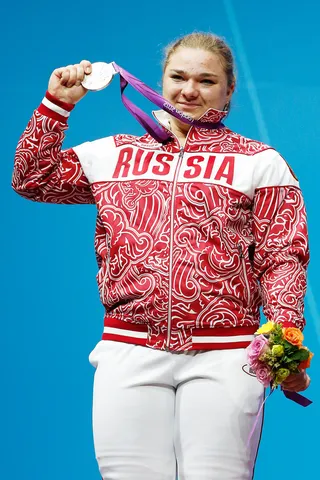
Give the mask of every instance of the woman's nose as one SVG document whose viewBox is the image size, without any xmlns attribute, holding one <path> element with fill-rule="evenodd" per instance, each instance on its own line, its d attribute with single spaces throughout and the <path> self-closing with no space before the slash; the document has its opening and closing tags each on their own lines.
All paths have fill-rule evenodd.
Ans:
<svg viewBox="0 0 320 480">
<path fill-rule="evenodd" d="M 193 81 L 189 80 L 189 81 L 185 83 L 183 87 L 181 92 L 185 97 L 190 98 L 194 98 L 198 96 L 198 92 L 199 93 L 195 83 Z"/>
</svg>

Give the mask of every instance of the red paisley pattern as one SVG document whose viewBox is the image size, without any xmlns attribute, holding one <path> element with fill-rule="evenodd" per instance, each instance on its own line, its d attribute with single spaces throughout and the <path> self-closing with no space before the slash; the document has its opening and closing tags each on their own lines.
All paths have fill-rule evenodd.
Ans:
<svg viewBox="0 0 320 480">
<path fill-rule="evenodd" d="M 190 312 L 196 312 L 189 319 L 198 327 L 231 326 L 241 325 L 246 326 L 255 324 L 258 320 L 258 311 L 249 304 L 249 298 L 258 294 L 258 285 L 253 280 L 253 274 L 249 258 L 241 258 L 240 252 L 245 252 L 253 241 L 251 230 L 251 201 L 244 195 L 224 187 L 208 185 L 186 184 L 179 186 L 176 195 L 177 203 L 175 236 L 174 265 L 173 269 L 176 289 L 174 294 L 177 320 L 184 319 L 186 302 Z M 246 290 L 248 276 L 250 276 L 250 292 Z"/>
<path fill-rule="evenodd" d="M 168 309 L 168 296 L 169 221 L 168 212 L 172 190 L 172 185 L 165 182 L 160 186 L 157 181 L 146 181 L 142 182 L 123 182 L 97 183 L 92 186 L 99 213 L 99 221 L 97 225 L 96 248 L 101 258 L 101 266 L 98 276 L 98 281 L 103 302 L 110 315 L 125 320 L 130 316 L 130 321 L 135 323 L 166 322 Z M 126 302 L 122 301 L 125 293 Z"/>
<path fill-rule="evenodd" d="M 91 192 L 89 183 L 83 172 L 76 155 L 72 149 L 62 152 L 61 149 L 67 125 L 42 115 L 36 110 L 30 121 L 17 146 L 12 184 L 14 189 L 23 197 L 39 202 L 69 204 L 78 204 L 95 203 Z"/>
<path fill-rule="evenodd" d="M 177 183 L 162 180 L 108 181 L 94 183 L 90 186 L 73 149 L 61 151 L 66 125 L 42 115 L 36 111 L 18 144 L 12 186 L 21 195 L 32 200 L 53 203 L 96 203 L 98 212 L 96 227 L 95 248 L 99 270 L 97 276 L 101 299 L 108 317 L 137 326 L 148 326 L 147 345 L 156 348 L 168 347 L 173 350 L 184 350 L 192 348 L 192 329 L 203 329 L 258 326 L 259 322 L 259 308 L 263 304 L 264 312 L 268 319 L 303 328 L 305 321 L 303 315 L 303 300 L 306 288 L 306 268 L 309 258 L 305 210 L 302 195 L 298 187 L 269 187 L 257 189 L 253 200 L 240 192 L 219 184 L 195 182 Z M 223 127 L 216 130 L 190 129 L 185 148 L 185 152 L 199 152 L 238 153 L 251 156 L 270 148 L 260 142 L 248 139 Z M 149 134 L 139 138 L 129 135 L 116 135 L 114 139 L 116 147 L 130 144 L 146 149 L 161 149 L 175 154 L 180 148 L 176 138 L 161 147 Z M 169 344 L 165 341 L 170 323 Z"/>
<path fill-rule="evenodd" d="M 302 329 L 305 325 L 305 320 L 303 316 L 306 281 L 305 271 L 309 261 L 307 225 L 305 209 L 301 191 L 295 187 L 279 187 L 277 188 L 264 188 L 257 191 L 255 198 L 254 219 L 253 232 L 256 240 L 255 261 L 254 269 L 261 284 L 264 301 L 264 312 L 267 318 L 273 319 L 290 326 L 296 326 Z"/>
<path fill-rule="evenodd" d="M 206 122 L 216 123 L 220 122 L 226 117 L 227 113 L 227 111 L 215 110 L 217 109 L 209 108 L 206 113 L 201 117 L 201 121 Z"/>
<path fill-rule="evenodd" d="M 205 129 L 191 129 L 188 138 L 188 151 L 193 152 L 199 152 L 199 145 L 201 142 L 201 151 L 204 152 L 227 153 L 235 153 L 249 155 L 254 155 L 269 148 L 267 145 L 257 141 L 246 138 L 236 133 L 225 127 L 212 131 Z"/>
</svg>

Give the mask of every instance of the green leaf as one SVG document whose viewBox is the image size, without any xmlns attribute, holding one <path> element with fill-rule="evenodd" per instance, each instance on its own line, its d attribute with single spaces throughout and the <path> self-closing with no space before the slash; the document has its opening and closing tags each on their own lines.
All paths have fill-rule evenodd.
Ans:
<svg viewBox="0 0 320 480">
<path fill-rule="evenodd" d="M 299 350 L 299 348 L 297 346 L 293 345 L 289 342 L 286 340 L 284 340 L 284 346 L 286 353 L 290 351 L 294 352 Z"/>
<path fill-rule="evenodd" d="M 290 359 L 294 361 L 298 361 L 300 362 L 308 359 L 309 357 L 309 351 L 305 349 L 300 349 L 292 355 L 290 355 Z"/>
</svg>

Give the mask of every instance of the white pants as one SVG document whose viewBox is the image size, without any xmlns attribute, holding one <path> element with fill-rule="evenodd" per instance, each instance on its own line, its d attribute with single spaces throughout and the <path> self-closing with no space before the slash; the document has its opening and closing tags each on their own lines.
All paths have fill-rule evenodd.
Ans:
<svg viewBox="0 0 320 480">
<path fill-rule="evenodd" d="M 94 383 L 93 410 L 93 427 L 95 451 L 101 475 L 104 480 L 175 480 L 177 475 L 180 480 L 250 480 L 252 476 L 261 431 L 262 415 L 249 445 L 247 446 L 249 435 L 264 397 L 264 388 L 257 380 L 242 371 L 242 367 L 246 362 L 245 349 L 205 351 L 193 351 L 177 353 L 156 350 L 146 347 L 111 341 L 100 341 L 90 355 L 89 360 L 96 369 Z"/>
</svg>

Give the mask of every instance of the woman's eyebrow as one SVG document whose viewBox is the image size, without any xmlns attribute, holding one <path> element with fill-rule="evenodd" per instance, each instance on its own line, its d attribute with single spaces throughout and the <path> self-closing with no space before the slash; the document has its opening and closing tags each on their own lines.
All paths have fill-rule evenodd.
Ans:
<svg viewBox="0 0 320 480">
<path fill-rule="evenodd" d="M 210 77 L 215 76 L 213 77 L 218 77 L 218 75 L 212 72 L 211 73 L 209 72 L 204 72 L 202 73 L 198 76 L 203 77 Z"/>
<path fill-rule="evenodd" d="M 199 77 L 203 78 L 204 77 L 218 77 L 218 75 L 212 72 L 201 72 L 203 73 L 199 74 Z M 185 70 L 175 69 L 171 69 L 170 72 L 172 72 L 180 74 L 186 74 L 189 72 L 183 71 Z"/>
</svg>

